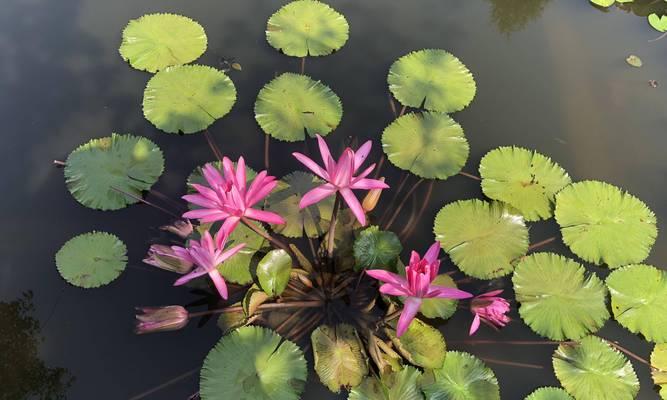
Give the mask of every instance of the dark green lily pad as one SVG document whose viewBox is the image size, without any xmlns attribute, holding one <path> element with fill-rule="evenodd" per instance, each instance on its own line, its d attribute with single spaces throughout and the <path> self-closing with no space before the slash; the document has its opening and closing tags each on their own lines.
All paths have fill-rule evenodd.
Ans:
<svg viewBox="0 0 667 400">
<path fill-rule="evenodd" d="M 292 267 L 292 260 L 289 254 L 285 250 L 277 249 L 267 253 L 258 264 L 256 272 L 259 283 L 261 287 L 268 296 L 279 296 L 286 288 L 289 280 Z"/>
<path fill-rule="evenodd" d="M 493 371 L 480 360 L 472 355 L 464 352 L 450 351 L 446 354 L 444 365 L 439 369 L 433 370 L 434 382 L 423 386 L 423 390 L 428 400 L 500 400 L 499 386 Z"/>
<path fill-rule="evenodd" d="M 402 250 L 402 246 L 397 235 L 390 231 L 382 231 L 376 226 L 370 226 L 359 233 L 358 237 L 356 238 L 353 246 L 355 259 L 355 270 L 370 269 L 393 269 L 396 264 L 399 255 Z"/>
<path fill-rule="evenodd" d="M 423 400 L 424 398 L 420 389 L 421 372 L 417 369 L 409 366 L 404 366 L 400 371 L 386 374 L 379 379 L 376 377 L 368 377 L 358 386 L 352 389 L 349 394 L 348 400 Z"/>
<path fill-rule="evenodd" d="M 311 335 L 313 349 L 315 368 L 321 382 L 333 392 L 339 393 L 342 388 L 357 387 L 368 374 L 368 362 L 364 347 L 356 331 L 351 325 L 341 324 L 334 327 L 324 325 L 317 328 Z"/>
<path fill-rule="evenodd" d="M 395 331 L 388 330 L 388 334 L 398 351 L 406 360 L 415 365 L 420 367 L 434 369 L 442 367 L 447 353 L 445 340 L 440 331 L 418 319 L 414 318 L 410 324 L 407 330 L 400 338 L 395 336 Z"/>
<path fill-rule="evenodd" d="M 71 284 L 83 288 L 96 288 L 107 284 L 113 281 L 124 271 L 127 263 L 127 249 L 124 243 L 115 236 L 104 232 L 91 232 L 76 236 L 65 243 L 56 254 L 55 261 L 59 272 L 64 279 Z"/>
</svg>

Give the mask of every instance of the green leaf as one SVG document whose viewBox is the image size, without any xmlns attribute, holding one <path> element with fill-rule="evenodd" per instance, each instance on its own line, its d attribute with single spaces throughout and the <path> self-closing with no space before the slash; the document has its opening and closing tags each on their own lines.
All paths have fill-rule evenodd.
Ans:
<svg viewBox="0 0 667 400">
<path fill-rule="evenodd" d="M 409 113 L 393 121 L 384 131 L 382 137 L 382 146 L 390 161 L 397 167 L 411 172 L 420 177 L 428 179 L 445 179 L 459 173 L 466 162 L 469 152 L 469 146 L 461 126 L 446 114 L 429 112 L 422 113 Z"/>
<path fill-rule="evenodd" d="M 120 191 L 142 198 L 142 191 L 150 189 L 164 171 L 164 160 L 161 150 L 151 141 L 145 138 L 131 135 L 121 135 L 113 133 L 110 137 L 94 139 L 80 146 L 69 154 L 64 171 L 65 181 L 68 189 L 77 201 L 87 207 L 102 210 L 117 210 L 137 202 L 136 199 L 125 195 Z"/>
<path fill-rule="evenodd" d="M 267 253 L 258 264 L 256 273 L 260 285 L 266 294 L 272 297 L 280 295 L 286 288 L 289 280 L 292 267 L 292 260 L 289 254 L 285 250 L 277 249 Z"/>
<path fill-rule="evenodd" d="M 56 254 L 55 259 L 56 265 L 61 276 L 72 285 L 84 288 L 95 288 L 108 284 L 117 278 L 125 269 L 127 262 L 127 249 L 124 243 L 115 236 L 108 233 L 94 231 L 76 236 L 65 243 Z"/>
<path fill-rule="evenodd" d="M 663 15 L 659 16 L 657 14 L 653 13 L 648 16 L 648 21 L 651 26 L 655 29 L 660 32 L 667 32 L 667 15 Z"/>
<path fill-rule="evenodd" d="M 421 372 L 413 367 L 407 366 L 397 372 L 383 375 L 381 379 L 374 377 L 368 377 L 358 386 L 352 389 L 349 394 L 348 400 L 423 400 L 424 398 L 420 390 Z"/>
<path fill-rule="evenodd" d="M 262 130 L 266 133 L 279 140 L 291 142 L 303 140 L 308 136 L 313 137 L 317 134 L 326 135 L 337 127 L 342 117 L 343 110 L 339 97 L 327 86 L 306 76 L 292 73 L 284 73 L 268 83 L 260 90 L 255 105 L 255 117 Z"/>
<path fill-rule="evenodd" d="M 571 259 L 552 253 L 536 253 L 523 258 L 518 264 L 512 279 L 517 300 L 520 304 L 519 312 L 523 320 L 537 333 L 553 340 L 578 339 L 596 331 L 602 327 L 609 316 L 606 304 L 607 291 L 602 281 L 593 273 L 587 275 L 583 266 Z"/>
<path fill-rule="evenodd" d="M 660 343 L 667 342 L 667 273 L 652 266 L 640 264 L 627 266 L 614 271 L 608 276 L 606 282 L 611 294 L 611 304 L 614 317 L 620 324 L 634 333 L 641 333 L 647 340 Z"/>
<path fill-rule="evenodd" d="M 228 241 L 228 246 L 234 246 L 245 242 L 245 246 L 239 252 L 221 264 L 218 269 L 225 279 L 231 282 L 242 284 L 247 284 L 253 282 L 253 276 L 252 272 L 259 261 L 259 257 L 255 255 L 267 244 L 265 239 L 243 224 L 239 224 L 230 235 Z M 264 230 L 260 225 L 258 228 Z"/>
<path fill-rule="evenodd" d="M 526 254 L 528 247 L 528 230 L 521 216 L 513 214 L 503 205 L 499 203 L 491 203 L 475 199 L 454 202 L 447 205 L 440 210 L 435 218 L 434 231 L 436 238 L 455 264 L 466 274 L 481 279 L 489 279 L 509 274 L 514 269 L 512 261 Z"/>
<path fill-rule="evenodd" d="M 271 46 L 289 56 L 299 57 L 328 55 L 342 47 L 348 39 L 349 33 L 349 26 L 345 17 L 326 4 L 313 0 L 297 0 L 289 3 L 282 7 L 268 19 L 266 31 L 266 38 Z"/>
<path fill-rule="evenodd" d="M 637 56 L 633 54 L 631 54 L 626 58 L 626 62 L 631 66 L 636 67 L 638 68 L 642 66 L 643 64 L 642 60 Z"/>
<path fill-rule="evenodd" d="M 342 388 L 351 388 L 359 385 L 368 374 L 368 362 L 363 345 L 356 331 L 351 325 L 341 324 L 334 327 L 323 325 L 312 332 L 311 337 L 314 359 L 314 368 L 318 375 L 321 382 L 333 392 L 339 393 Z"/>
<path fill-rule="evenodd" d="M 183 65 L 168 68 L 155 74 L 148 82 L 144 92 L 143 105 L 144 116 L 157 128 L 168 133 L 179 133 L 190 134 L 207 129 L 213 122 L 229 113 L 236 100 L 236 89 L 230 78 L 222 71 L 204 65 Z"/>
<path fill-rule="evenodd" d="M 651 371 L 654 384 L 660 387 L 660 391 L 659 393 L 662 399 L 667 399 L 667 344 L 656 344 L 651 354 L 650 363 L 653 368 Z"/>
<path fill-rule="evenodd" d="M 223 337 L 207 355 L 202 368 L 200 382 L 200 395 L 203 400 L 298 400 L 304 389 L 307 376 L 307 365 L 302 351 L 293 343 L 284 339 L 269 329 L 252 326 L 239 328 L 239 329 Z"/>
<path fill-rule="evenodd" d="M 399 239 L 396 234 L 390 231 L 382 231 L 376 226 L 370 226 L 362 231 L 355 240 L 353 248 L 355 259 L 355 270 L 370 269 L 389 269 L 393 270 L 399 255 L 402 250 L 402 246 Z"/>
<path fill-rule="evenodd" d="M 571 183 L 571 179 L 563 169 L 549 158 L 537 152 L 518 147 L 500 147 L 487 153 L 481 160 L 479 169 L 482 180 L 482 189 L 485 195 L 492 199 L 504 202 L 516 209 L 522 214 L 527 221 L 534 221 L 551 218 L 555 194 L 564 187 Z"/>
<path fill-rule="evenodd" d="M 304 209 L 299 209 L 299 202 L 304 194 L 316 187 L 324 183 L 324 182 L 310 173 L 296 171 L 283 177 L 267 199 L 266 209 L 282 216 L 286 220 L 285 224 L 271 226 L 274 231 L 288 237 L 296 238 L 302 237 L 304 233 L 311 238 L 321 237 L 327 232 L 333 208 L 334 196 L 329 197 Z"/>
<path fill-rule="evenodd" d="M 611 268 L 643 261 L 648 255 L 657 235 L 656 218 L 652 211 L 637 198 L 612 185 L 597 181 L 584 181 L 570 185 L 557 194 L 556 201 L 555 217 L 561 228 L 563 240 L 576 255 L 587 261 L 597 265 L 606 264 Z"/>
<path fill-rule="evenodd" d="M 442 367 L 447 353 L 445 340 L 440 331 L 418 319 L 414 318 L 410 324 L 407 330 L 400 338 L 395 336 L 395 332 L 391 330 L 387 330 L 388 335 L 399 352 L 408 361 L 413 364 L 421 367 L 434 369 Z"/>
<path fill-rule="evenodd" d="M 136 69 L 143 70 L 154 73 L 167 67 L 189 63 L 200 57 L 207 48 L 207 38 L 202 26 L 188 17 L 172 14 L 161 14 L 148 14 L 130 21 L 123 31 L 122 36 L 122 41 L 119 51 L 123 59 Z"/>
<path fill-rule="evenodd" d="M 225 313 L 221 313 L 217 320 L 217 324 L 221 331 L 224 336 L 229 333 L 235 329 L 240 327 L 244 325 L 247 321 L 246 314 L 241 312 L 227 312 Z M 242 304 L 237 302 L 234 306 L 239 306 Z"/>
<path fill-rule="evenodd" d="M 590 2 L 598 6 L 603 7 L 608 7 L 614 4 L 616 0 L 590 0 Z"/>
<path fill-rule="evenodd" d="M 458 300 L 454 299 L 440 298 L 424 298 L 422 302 L 419 312 L 427 318 L 435 318 L 448 319 L 454 314 L 458 306 Z M 431 284 L 452 288 L 457 288 L 456 284 L 449 274 L 440 274 L 436 278 Z"/>
<path fill-rule="evenodd" d="M 390 68 L 388 78 L 389 89 L 400 103 L 407 106 L 448 113 L 461 110 L 470 104 L 476 93 L 476 86 L 473 76 L 466 66 L 456 57 L 445 50 L 435 49 L 425 49 L 412 52 L 396 60 Z"/>
<path fill-rule="evenodd" d="M 261 289 L 254 283 L 253 285 L 249 287 L 244 296 L 242 302 L 242 306 L 244 313 L 245 317 L 252 316 L 256 312 L 258 307 L 270 299 L 270 297 Z"/>
<path fill-rule="evenodd" d="M 498 382 L 492 370 L 487 367 L 484 363 L 472 355 L 464 352 L 448 351 L 442 368 L 434 370 L 434 383 L 423 385 L 423 389 L 427 400 L 499 400 L 500 398 Z"/>
<path fill-rule="evenodd" d="M 543 387 L 536 390 L 523 400 L 574 400 L 566 391 L 560 388 L 550 387 Z"/>
<path fill-rule="evenodd" d="M 577 400 L 617 400 L 634 399 L 639 390 L 639 382 L 631 364 L 621 353 L 610 346 L 606 341 L 594 336 L 589 336 L 574 344 L 562 343 L 555 352 L 552 359 L 555 373 L 564 388 Z"/>
</svg>

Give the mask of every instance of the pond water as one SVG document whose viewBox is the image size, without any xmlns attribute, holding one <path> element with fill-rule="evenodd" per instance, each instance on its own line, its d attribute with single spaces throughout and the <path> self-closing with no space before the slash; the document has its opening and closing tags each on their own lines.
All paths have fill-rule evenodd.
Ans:
<svg viewBox="0 0 667 400">
<path fill-rule="evenodd" d="M 186 175 L 197 165 L 214 158 L 203 135 L 178 136 L 161 133 L 143 118 L 141 106 L 143 88 L 150 75 L 130 68 L 117 54 L 121 30 L 129 20 L 150 12 L 173 12 L 189 16 L 205 26 L 210 44 L 200 63 L 217 66 L 221 57 L 235 57 L 244 69 L 230 73 L 240 95 L 232 112 L 209 129 L 224 153 L 235 158 L 243 153 L 251 166 L 263 166 L 263 135 L 253 117 L 253 105 L 259 89 L 277 73 L 298 70 L 298 60 L 281 55 L 265 43 L 265 21 L 284 2 L 236 0 L 115 0 L 4 0 L 0 17 L 0 115 L 3 122 L 2 171 L 3 240 L 0 273 L 0 302 L 12 302 L 30 289 L 43 338 L 37 354 L 48 367 L 64 367 L 76 379 L 66 394 L 68 399 L 128 399 L 198 368 L 220 334 L 214 319 L 200 328 L 195 323 L 178 332 L 140 336 L 132 334 L 135 305 L 189 304 L 200 299 L 186 288 L 172 288 L 173 276 L 141 265 L 141 259 L 168 217 L 149 207 L 138 205 L 114 212 L 93 211 L 78 204 L 66 190 L 61 170 L 53 167 L 52 160 L 63 159 L 80 143 L 115 132 L 141 134 L 156 142 L 165 153 L 166 171 L 155 188 L 175 198 L 184 192 Z M 667 93 L 667 40 L 647 41 L 659 35 L 645 21 L 647 1 L 626 10 L 611 8 L 607 12 L 594 8 L 585 0 L 439 0 L 381 1 L 328 0 L 331 5 L 346 16 L 351 27 L 350 39 L 340 53 L 306 61 L 306 73 L 330 86 L 340 96 L 344 107 L 343 123 L 329 137 L 341 144 L 349 136 L 376 139 L 393 118 L 387 103 L 386 73 L 392 61 L 414 49 L 444 48 L 461 58 L 474 74 L 479 91 L 471 106 L 453 116 L 465 131 L 472 149 L 465 171 L 475 173 L 480 159 L 488 150 L 501 145 L 520 145 L 553 157 L 575 180 L 598 179 L 623 187 L 644 201 L 657 214 L 661 232 L 667 229 L 667 164 L 664 160 Z M 130 268 L 113 284 L 94 290 L 84 290 L 65 284 L 54 266 L 54 254 L 68 238 L 95 229 L 116 233 L 129 247 Z M 539 386 L 558 384 L 551 367 L 552 346 L 471 346 L 456 342 L 466 339 L 470 315 L 461 312 L 442 326 L 450 349 L 462 349 L 486 358 L 544 365 L 543 369 L 518 368 L 489 363 L 497 375 L 503 399 L 520 399 Z M 424 250 L 432 240 L 432 219 L 441 206 L 455 200 L 482 196 L 478 183 L 460 175 L 437 183 L 421 224 L 403 248 Z M 196 372 L 144 398 L 148 399 L 185 399 L 197 390 L 198 378 Z M 270 171 L 278 177 L 301 167 L 286 154 L 301 146 L 272 142 Z M 648 357 L 652 346 L 629 334 L 611 319 L 598 334 L 608 339 L 620 339 L 642 357 Z M 483 328 L 476 338 L 506 340 L 537 339 L 513 311 L 514 323 L 499 333 Z M 329 393 L 311 372 L 304 399 L 346 398 Z M 661 234 L 646 263 L 664 267 L 667 259 L 667 239 Z M 557 234 L 556 224 L 551 221 L 531 224 L 531 243 Z M 657 399 L 646 367 L 635 362 L 642 386 L 639 399 Z M 0 377 L 2 391 L 42 379 L 24 376 Z M 624 63 L 630 53 L 641 57 L 645 65 L 637 70 Z M 383 172 L 390 184 L 398 181 L 401 172 L 387 166 Z M 566 247 L 557 242 L 546 248 L 568 255 Z M 372 156 L 379 158 L 381 151 L 377 141 Z M 657 80 L 658 88 L 651 88 L 647 81 Z M 511 288 L 507 280 L 493 283 Z"/>
</svg>

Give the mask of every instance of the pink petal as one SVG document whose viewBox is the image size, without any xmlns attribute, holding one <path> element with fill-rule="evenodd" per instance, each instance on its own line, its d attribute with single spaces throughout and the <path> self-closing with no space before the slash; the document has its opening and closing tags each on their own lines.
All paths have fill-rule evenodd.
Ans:
<svg viewBox="0 0 667 400">
<path fill-rule="evenodd" d="M 334 170 L 333 176 L 330 175 L 330 182 L 339 187 L 346 187 L 350 185 L 353 173 L 354 156 L 354 152 L 350 149 L 346 148 L 341 156 L 338 161 Z"/>
<path fill-rule="evenodd" d="M 376 165 L 375 163 L 368 167 L 362 172 L 356 176 L 353 180 L 354 181 L 362 179 L 369 175 L 374 169 Z"/>
<path fill-rule="evenodd" d="M 475 314 L 475 316 L 472 323 L 470 327 L 469 334 L 471 336 L 479 329 L 481 320 L 478 314 Z"/>
<path fill-rule="evenodd" d="M 366 218 L 365 213 L 360 203 L 356 197 L 353 193 L 349 188 L 341 188 L 339 191 L 345 201 L 361 225 L 364 226 L 366 225 Z"/>
<path fill-rule="evenodd" d="M 438 256 L 440 252 L 440 242 L 436 240 L 429 248 L 425 254 L 423 258 L 430 264 L 431 264 L 438 260 Z"/>
<path fill-rule="evenodd" d="M 408 296 L 410 293 L 400 286 L 392 283 L 386 283 L 381 286 L 379 290 L 382 293 L 387 295 L 400 296 Z"/>
<path fill-rule="evenodd" d="M 195 219 L 199 219 L 203 222 L 213 222 L 227 218 L 229 215 L 228 213 L 215 209 L 199 209 L 189 211 L 183 214 L 183 218 Z"/>
<path fill-rule="evenodd" d="M 198 194 L 193 194 L 191 195 L 186 195 L 182 196 L 182 199 L 188 202 L 198 206 L 210 209 L 214 209 L 218 208 L 218 204 L 214 201 L 203 196 Z"/>
<path fill-rule="evenodd" d="M 203 248 L 207 251 L 212 254 L 215 253 L 216 249 L 215 243 L 214 243 L 213 239 L 208 230 L 206 230 L 202 236 L 200 242 Z"/>
<path fill-rule="evenodd" d="M 275 213 L 267 211 L 259 210 L 250 208 L 245 210 L 244 215 L 249 218 L 260 221 L 266 222 L 270 224 L 284 224 L 285 220 L 279 215 Z"/>
<path fill-rule="evenodd" d="M 202 172 L 205 179 L 209 184 L 211 186 L 224 185 L 225 182 L 219 170 L 209 163 L 203 167 Z"/>
<path fill-rule="evenodd" d="M 411 253 L 410 259 L 409 261 L 409 265 L 414 265 L 418 264 L 421 260 L 420 256 L 417 252 L 413 250 Z"/>
<path fill-rule="evenodd" d="M 246 195 L 247 202 L 246 206 L 250 207 L 266 197 L 270 192 L 274 190 L 278 183 L 273 177 L 267 177 L 262 180 L 264 181 L 259 183 L 258 189 L 253 193 L 252 197 Z"/>
<path fill-rule="evenodd" d="M 226 235 L 230 235 L 236 227 L 240 221 L 240 217 L 234 216 L 232 216 L 227 218 L 221 227 L 220 230 L 226 232 Z M 223 246 L 219 246 L 220 249 Z"/>
<path fill-rule="evenodd" d="M 397 337 L 402 336 L 408 328 L 418 311 L 421 305 L 422 301 L 420 298 L 412 297 L 408 297 L 404 302 L 404 307 L 401 313 L 399 320 L 397 324 Z"/>
<path fill-rule="evenodd" d="M 441 286 L 435 285 L 430 285 L 428 293 L 425 297 L 429 297 L 430 298 L 435 297 L 439 298 L 460 299 L 464 299 L 473 297 L 473 295 L 467 292 L 458 289 Z"/>
<path fill-rule="evenodd" d="M 194 261 L 189 252 L 188 249 L 178 246 L 171 246 L 171 250 L 172 250 L 174 254 L 172 254 L 164 253 L 158 250 L 157 252 L 162 255 L 169 256 L 175 256 L 175 257 L 187 262 L 194 263 Z"/>
<path fill-rule="evenodd" d="M 263 170 L 254 178 L 249 187 L 246 193 L 246 200 L 245 198 L 247 204 L 252 204 L 257 203 L 251 201 L 254 195 L 262 185 L 264 180 L 267 175 L 267 171 Z"/>
<path fill-rule="evenodd" d="M 503 291 L 501 288 L 500 290 L 496 290 L 479 295 L 476 297 L 493 297 L 498 295 L 502 293 Z"/>
<path fill-rule="evenodd" d="M 235 180 L 235 175 L 232 161 L 227 157 L 223 157 L 223 165 L 224 177 L 227 182 L 234 182 Z"/>
<path fill-rule="evenodd" d="M 319 134 L 316 135 L 321 156 L 325 166 L 326 170 L 330 172 L 335 168 L 335 163 L 328 147 L 325 140 Z M 323 178 L 326 179 L 328 178 Z"/>
<path fill-rule="evenodd" d="M 369 154 L 372 147 L 372 141 L 368 140 L 355 152 L 353 169 L 356 171 L 363 163 Z"/>
<path fill-rule="evenodd" d="M 214 239 L 215 243 L 217 249 L 223 249 L 229 236 L 229 233 L 225 230 L 221 228 L 218 231 L 215 235 Z"/>
<path fill-rule="evenodd" d="M 191 272 L 181 277 L 175 281 L 173 285 L 175 286 L 179 286 L 184 284 L 196 278 L 206 275 L 208 272 L 206 269 L 197 267 L 199 268 L 196 268 Z"/>
<path fill-rule="evenodd" d="M 311 159 L 303 154 L 296 152 L 292 153 L 292 155 L 309 169 L 321 178 L 328 181 L 329 176 L 327 172 Z"/>
<path fill-rule="evenodd" d="M 246 166 L 244 158 L 241 156 L 238 161 L 237 163 L 236 176 L 237 185 L 239 186 L 241 192 L 245 191 L 246 187 Z"/>
<path fill-rule="evenodd" d="M 385 270 L 379 269 L 374 269 L 368 270 L 365 273 L 375 279 L 385 282 L 403 286 L 407 284 L 407 280 L 399 275 Z"/>
<path fill-rule="evenodd" d="M 211 271 L 210 270 L 209 275 L 215 286 L 222 298 L 226 300 L 228 297 L 228 293 L 227 286 L 224 279 L 221 275 L 217 269 L 215 269 Z"/>
<path fill-rule="evenodd" d="M 246 243 L 241 243 L 227 250 L 223 253 L 222 253 L 218 259 L 218 263 L 222 263 L 236 254 L 245 247 Z"/>
<path fill-rule="evenodd" d="M 301 209 L 305 208 L 322 200 L 323 199 L 332 195 L 336 192 L 336 188 L 332 184 L 328 183 L 319 186 L 309 191 L 303 195 L 299 203 L 299 208 Z"/>
<path fill-rule="evenodd" d="M 387 184 L 380 180 L 373 179 L 369 179 L 363 178 L 365 179 L 360 179 L 351 184 L 349 188 L 354 189 L 369 190 L 374 189 L 386 189 L 390 187 Z"/>
<path fill-rule="evenodd" d="M 206 198 L 210 200 L 217 200 L 218 196 L 216 192 L 212 189 L 206 186 L 198 184 L 191 184 L 190 186 L 196 190 L 201 195 Z"/>
</svg>

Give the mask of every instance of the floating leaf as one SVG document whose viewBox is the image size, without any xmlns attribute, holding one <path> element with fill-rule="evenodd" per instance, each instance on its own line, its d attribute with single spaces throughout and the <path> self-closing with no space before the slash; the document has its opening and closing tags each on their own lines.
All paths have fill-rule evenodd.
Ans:
<svg viewBox="0 0 667 400">
<path fill-rule="evenodd" d="M 271 225 L 274 231 L 285 236 L 294 238 L 301 237 L 305 233 L 308 237 L 315 238 L 324 235 L 328 230 L 333 208 L 334 196 L 329 197 L 304 209 L 299 209 L 299 203 L 303 195 L 312 189 L 324 183 L 324 182 L 310 173 L 296 171 L 282 178 L 267 199 L 267 210 L 272 211 L 280 215 L 285 219 L 286 223 L 281 225 Z"/>
<path fill-rule="evenodd" d="M 409 171 L 418 176 L 428 179 L 445 179 L 458 173 L 465 164 L 469 153 L 469 146 L 461 126 L 446 114 L 427 112 L 421 114 L 409 113 L 395 120 L 384 131 L 382 137 L 382 146 L 390 161 L 399 168 Z"/>
<path fill-rule="evenodd" d="M 396 234 L 390 231 L 382 231 L 376 226 L 372 226 L 363 230 L 355 240 L 353 248 L 355 259 L 355 270 L 370 269 L 392 269 L 395 265 L 402 248 L 400 241 Z"/>
<path fill-rule="evenodd" d="M 457 309 L 458 304 L 458 300 L 443 298 L 427 298 L 422 300 L 422 303 L 419 312 L 427 318 L 435 318 L 448 319 L 454 314 Z M 440 274 L 436 278 L 431 284 L 452 288 L 457 288 L 456 284 L 449 274 Z"/>
<path fill-rule="evenodd" d="M 67 159 L 64 174 L 67 188 L 77 201 L 87 207 L 103 210 L 118 210 L 138 201 L 122 193 L 128 193 L 137 197 L 142 197 L 142 191 L 147 190 L 154 184 L 162 173 L 164 168 L 164 160 L 161 150 L 151 141 L 145 138 L 131 135 L 121 135 L 113 133 L 110 137 L 105 137 L 91 140 L 71 152 Z"/>
<path fill-rule="evenodd" d="M 564 388 L 577 400 L 617 400 L 634 399 L 639 389 L 639 382 L 631 364 L 621 353 L 610 346 L 606 341 L 594 336 L 588 336 L 576 344 L 562 343 L 555 352 L 552 359 L 555 373 Z"/>
<path fill-rule="evenodd" d="M 638 68 L 642 66 L 643 64 L 641 59 L 637 56 L 632 54 L 633 55 L 629 55 L 626 59 L 626 62 L 630 65 Z"/>
<path fill-rule="evenodd" d="M 395 332 L 388 330 L 388 334 L 399 352 L 411 363 L 421 367 L 434 369 L 442 367 L 446 356 L 446 347 L 445 340 L 440 331 L 418 319 L 413 319 L 405 333 L 400 338 L 395 336 Z"/>
<path fill-rule="evenodd" d="M 292 73 L 284 73 L 271 81 L 260 90 L 255 105 L 255 118 L 264 132 L 279 140 L 291 142 L 303 140 L 308 136 L 312 137 L 316 134 L 325 135 L 335 129 L 342 117 L 343 110 L 339 97 L 327 86 L 306 76 Z"/>
<path fill-rule="evenodd" d="M 381 379 L 374 377 L 368 377 L 358 386 L 352 389 L 349 394 L 348 400 L 423 400 L 424 398 L 420 390 L 420 386 L 421 372 L 413 367 L 407 366 L 397 372 L 384 374 Z"/>
<path fill-rule="evenodd" d="M 242 306 L 245 316 L 248 317 L 256 313 L 258 307 L 270 299 L 270 297 L 261 289 L 255 284 L 254 284 L 249 287 L 244 296 L 242 302 Z"/>
<path fill-rule="evenodd" d="M 349 26 L 345 17 L 326 4 L 313 0 L 297 0 L 289 3 L 282 7 L 270 17 L 267 24 L 266 33 L 267 40 L 271 46 L 289 56 L 299 57 L 328 55 L 342 47 L 348 39 L 349 33 Z"/>
<path fill-rule="evenodd" d="M 651 26 L 655 29 L 660 32 L 667 32 L 667 15 L 663 15 L 659 16 L 657 14 L 653 13 L 648 16 L 648 21 Z"/>
<path fill-rule="evenodd" d="M 512 279 L 517 300 L 520 304 L 519 312 L 523 320 L 537 333 L 553 340 L 578 339 L 600 329 L 610 316 L 606 306 L 607 291 L 602 281 L 593 273 L 587 276 L 585 268 L 575 261 L 553 253 L 536 253 L 523 258 L 518 264 Z"/>
<path fill-rule="evenodd" d="M 257 276 L 259 283 L 266 294 L 272 297 L 280 295 L 286 288 L 289 280 L 292 266 L 292 260 L 289 254 L 285 250 L 277 249 L 269 252 L 262 258 L 257 267 Z"/>
<path fill-rule="evenodd" d="M 236 100 L 236 90 L 234 84 L 224 72 L 207 66 L 199 65 L 183 65 L 168 68 L 155 74 L 148 82 L 144 92 L 143 105 L 144 116 L 155 126 L 164 132 L 189 134 L 201 131 L 209 127 L 213 122 L 229 113 Z"/>
<path fill-rule="evenodd" d="M 217 320 L 217 324 L 221 331 L 224 336 L 229 333 L 233 330 L 242 326 L 246 323 L 247 319 L 245 313 L 237 312 L 224 312 L 226 313 L 221 313 Z M 240 306 L 242 303 L 237 303 L 233 306 Z"/>
<path fill-rule="evenodd" d="M 608 7 L 614 4 L 616 0 L 590 0 L 590 2 L 598 6 L 603 7 Z"/>
<path fill-rule="evenodd" d="M 627 266 L 614 271 L 608 276 L 606 282 L 611 294 L 611 303 L 614 316 L 619 323 L 634 333 L 640 333 L 648 340 L 660 343 L 667 342 L 667 273 L 652 266 L 640 264 Z"/>
<path fill-rule="evenodd" d="M 284 339 L 269 329 L 252 326 L 239 328 L 239 329 L 223 337 L 207 355 L 202 368 L 200 382 L 200 395 L 203 400 L 226 400 L 230 399 L 249 400 L 298 400 L 305 386 L 307 374 L 307 365 L 302 351 L 293 343 Z"/>
<path fill-rule="evenodd" d="M 170 66 L 190 63 L 203 54 L 207 46 L 207 38 L 203 28 L 200 24 L 185 16 L 159 13 L 161 14 L 149 14 L 130 21 L 122 33 L 122 41 L 119 51 L 123 59 L 136 69 L 143 70 L 153 73 Z"/>
<path fill-rule="evenodd" d="M 466 274 L 481 279 L 489 279 L 509 274 L 513 269 L 512 261 L 526 254 L 528 247 L 528 230 L 521 216 L 512 214 L 505 206 L 499 203 L 490 203 L 476 199 L 453 202 L 447 205 L 440 210 L 435 219 L 434 230 L 436 238 L 455 264 Z"/>
<path fill-rule="evenodd" d="M 660 391 L 659 393 L 662 399 L 667 399 L 667 344 L 657 344 L 654 348 L 650 359 L 650 363 L 653 368 L 651 371 L 654 384 L 660 387 Z"/>
<path fill-rule="evenodd" d="M 584 181 L 571 184 L 556 195 L 555 217 L 561 228 L 563 240 L 575 254 L 585 260 L 598 265 L 605 263 L 611 268 L 643 261 L 648 255 L 657 235 L 656 219 L 654 214 L 645 204 L 635 197 L 610 184 L 597 181 Z"/>
<path fill-rule="evenodd" d="M 239 224 L 230 235 L 228 241 L 228 246 L 234 246 L 245 242 L 245 245 L 239 252 L 220 265 L 218 269 L 225 279 L 231 282 L 242 284 L 247 284 L 253 281 L 252 271 L 260 260 L 255 255 L 267 244 L 265 239 L 243 224 Z M 264 230 L 260 225 L 258 228 Z"/>
<path fill-rule="evenodd" d="M 423 386 L 423 390 L 428 400 L 499 400 L 500 398 L 498 382 L 493 372 L 480 360 L 468 353 L 455 351 L 448 351 L 442 368 L 434 370 L 434 382 Z"/>
<path fill-rule="evenodd" d="M 329 388 L 332 392 L 339 393 L 342 388 L 351 388 L 359 385 L 368 374 L 367 358 L 361 341 L 356 331 L 351 325 L 341 324 L 334 327 L 323 325 L 312 332 L 311 337 L 313 349 L 315 369 L 322 383 Z"/>
<path fill-rule="evenodd" d="M 390 68 L 388 78 L 389 89 L 400 103 L 407 106 L 448 113 L 461 110 L 470 104 L 476 93 L 476 86 L 473 76 L 466 66 L 456 57 L 445 50 L 435 49 L 425 49 L 410 53 L 396 60 Z"/>
<path fill-rule="evenodd" d="M 76 236 L 65 243 L 56 254 L 55 259 L 58 270 L 62 277 L 71 284 L 83 288 L 96 288 L 107 284 L 113 281 L 124 271 L 127 263 L 127 250 L 125 244 L 112 234 L 94 231 Z"/>
<path fill-rule="evenodd" d="M 555 194 L 572 181 L 566 172 L 549 158 L 537 152 L 517 147 L 500 147 L 487 153 L 481 160 L 479 169 L 482 180 L 482 190 L 486 196 L 506 203 L 519 211 L 527 221 L 536 221 L 542 219 L 549 219 L 552 215 L 552 210 Z"/>
<path fill-rule="evenodd" d="M 560 388 L 550 387 L 543 387 L 536 390 L 523 400 L 574 400 L 566 391 Z"/>
</svg>

